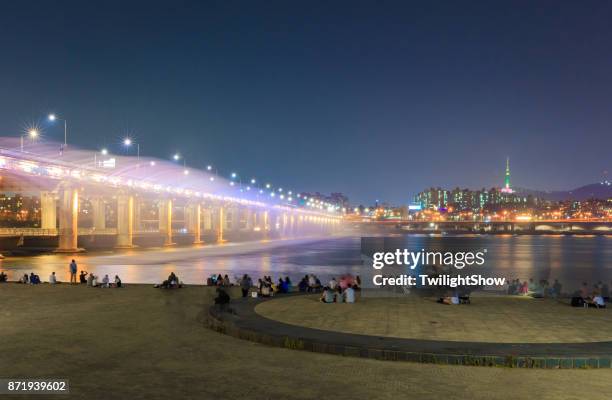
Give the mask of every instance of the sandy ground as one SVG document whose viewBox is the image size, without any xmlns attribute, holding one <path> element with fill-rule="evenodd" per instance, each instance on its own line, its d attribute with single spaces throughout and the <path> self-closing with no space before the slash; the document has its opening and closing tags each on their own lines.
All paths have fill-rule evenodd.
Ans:
<svg viewBox="0 0 612 400">
<path fill-rule="evenodd" d="M 229 337 L 203 328 L 204 310 L 214 296 L 211 288 L 197 287 L 169 291 L 134 285 L 121 289 L 96 289 L 62 284 L 55 287 L 41 285 L 37 287 L 6 284 L 0 286 L 0 377 L 54 377 L 70 379 L 72 399 L 153 399 L 157 398 L 190 399 L 345 399 L 395 399 L 399 398 L 432 399 L 609 399 L 612 392 L 612 370 L 533 370 L 398 363 L 311 353 L 271 347 Z M 46 398 L 40 394 L 31 398 Z"/>
<path fill-rule="evenodd" d="M 414 296 L 389 299 L 375 298 L 362 299 L 354 304 L 324 304 L 319 301 L 319 295 L 277 299 L 257 305 L 256 311 L 263 316 L 290 324 L 320 329 L 362 334 L 408 338 L 459 341 L 522 343 L 571 343 L 605 341 L 612 341 L 612 309 L 576 308 L 570 307 L 567 300 L 541 299 L 519 296 L 472 296 L 470 305 L 449 306 L 436 303 L 435 299 Z"/>
</svg>

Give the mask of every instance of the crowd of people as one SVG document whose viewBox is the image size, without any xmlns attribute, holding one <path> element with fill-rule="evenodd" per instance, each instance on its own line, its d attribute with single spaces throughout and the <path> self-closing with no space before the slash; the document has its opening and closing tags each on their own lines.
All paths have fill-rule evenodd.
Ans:
<svg viewBox="0 0 612 400">
<path fill-rule="evenodd" d="M 532 277 L 527 281 L 520 282 L 520 279 L 513 279 L 509 280 L 507 292 L 510 295 L 515 295 L 530 296 L 536 298 L 559 298 L 565 296 L 571 297 L 571 305 L 576 306 L 606 308 L 606 303 L 610 301 L 610 286 L 600 280 L 590 288 L 587 282 L 583 282 L 580 288 L 571 293 L 564 293 L 562 284 L 556 278 L 552 284 L 545 279 L 536 282 Z"/>
<path fill-rule="evenodd" d="M 114 287 L 118 288 L 122 287 L 122 281 L 117 274 L 112 281 L 106 273 L 102 279 L 98 276 L 97 276 L 82 269 L 78 277 L 80 284 L 85 284 L 89 287 L 110 288 Z M 29 274 L 24 274 L 16 283 L 35 285 L 43 283 L 39 276 L 33 272 Z M 70 284 L 77 284 L 77 265 L 75 260 L 72 260 L 69 266 L 70 280 Z M 50 274 L 47 282 L 51 285 L 56 285 L 62 283 L 57 277 L 56 272 L 54 271 Z M 7 282 L 7 276 L 4 272 L 0 272 L 0 283 Z"/>
<path fill-rule="evenodd" d="M 214 301 L 218 304 L 223 304 L 228 299 L 225 287 L 237 286 L 241 287 L 242 297 L 245 298 L 250 294 L 255 297 L 270 297 L 278 294 L 291 293 L 295 291 L 306 293 L 321 293 L 321 301 L 327 303 L 344 302 L 353 303 L 355 300 L 355 291 L 359 290 L 361 282 L 359 276 L 354 277 L 349 274 L 340 276 L 337 280 L 334 276 L 326 285 L 322 285 L 321 281 L 316 275 L 312 274 L 305 275 L 299 282 L 296 289 L 290 276 L 280 277 L 275 282 L 270 275 L 266 275 L 257 280 L 256 285 L 248 274 L 235 278 L 233 284 L 228 275 L 214 274 L 207 278 L 207 286 L 217 286 L 217 297 Z"/>
</svg>

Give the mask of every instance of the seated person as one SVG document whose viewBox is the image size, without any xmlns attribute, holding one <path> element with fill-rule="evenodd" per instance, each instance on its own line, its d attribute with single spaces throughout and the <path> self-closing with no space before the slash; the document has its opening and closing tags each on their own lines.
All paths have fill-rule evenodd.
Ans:
<svg viewBox="0 0 612 400">
<path fill-rule="evenodd" d="M 57 283 L 57 279 L 56 278 L 55 272 L 52 272 L 50 276 L 49 277 L 49 284 L 55 284 Z"/>
<path fill-rule="evenodd" d="M 302 278 L 298 285 L 298 288 L 300 292 L 306 292 L 308 289 L 308 281 L 307 277 L 303 278 Z"/>
<path fill-rule="evenodd" d="M 215 301 L 215 304 L 222 305 L 222 306 L 230 303 L 230 297 L 227 293 L 223 288 L 219 287 L 218 289 L 217 287 L 217 296 L 214 301 Z"/>
<path fill-rule="evenodd" d="M 25 275 L 19 280 L 19 283 L 26 284 L 27 284 L 29 283 L 29 279 L 27 274 L 23 274 Z"/>
<path fill-rule="evenodd" d="M 349 284 L 345 290 L 344 293 L 344 299 L 346 303 L 355 303 L 355 290 L 353 287 L 353 285 Z"/>
<path fill-rule="evenodd" d="M 334 291 L 327 287 L 328 286 L 324 287 L 323 292 L 321 296 L 320 301 L 326 303 L 333 303 L 334 301 Z"/>
<path fill-rule="evenodd" d="M 7 276 L 4 272 L 0 272 L 0 283 L 6 283 L 7 281 Z"/>
<path fill-rule="evenodd" d="M 106 273 L 102 280 L 100 287 L 105 288 L 109 288 L 110 286 L 110 282 L 109 278 L 107 274 Z"/>
<path fill-rule="evenodd" d="M 92 274 L 91 273 L 92 279 L 91 286 L 94 287 L 98 287 L 98 277 Z"/>
<path fill-rule="evenodd" d="M 30 275 L 30 284 L 41 284 L 40 277 L 32 272 Z"/>
<path fill-rule="evenodd" d="M 285 293 L 290 293 L 292 290 L 292 283 L 289 277 L 287 276 L 285 279 L 284 283 L 285 289 Z"/>
<path fill-rule="evenodd" d="M 261 296 L 266 297 L 270 297 L 273 293 L 271 286 L 265 283 L 264 282 L 262 286 L 260 292 Z"/>
<path fill-rule="evenodd" d="M 82 270 L 79 276 L 80 283 L 87 283 L 87 278 L 88 272 Z"/>
<path fill-rule="evenodd" d="M 342 292 L 342 288 L 338 285 L 336 285 L 335 290 L 335 302 L 338 303 L 342 303 L 344 300 L 344 296 Z M 330 290 L 333 290 L 331 287 L 330 288 Z"/>
<path fill-rule="evenodd" d="M 115 275 L 114 284 L 115 287 L 120 288 L 122 287 L 122 283 L 120 277 L 119 279 L 118 275 Z"/>
<path fill-rule="evenodd" d="M 454 291 L 455 292 L 447 292 L 445 296 L 440 298 L 437 302 L 443 304 L 452 305 L 456 305 L 460 304 L 458 292 Z"/>
<path fill-rule="evenodd" d="M 86 280 L 87 286 L 93 286 L 93 282 L 94 278 L 95 277 L 93 273 L 92 273 L 87 276 L 87 282 Z"/>
</svg>

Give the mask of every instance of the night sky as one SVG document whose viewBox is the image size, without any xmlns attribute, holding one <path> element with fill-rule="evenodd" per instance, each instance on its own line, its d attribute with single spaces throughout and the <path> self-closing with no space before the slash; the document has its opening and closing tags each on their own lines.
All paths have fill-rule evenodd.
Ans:
<svg viewBox="0 0 612 400">
<path fill-rule="evenodd" d="M 228 175 L 231 171 L 298 191 L 344 192 L 355 202 L 372 203 L 377 200 L 406 204 L 416 192 L 430 186 L 481 188 L 502 185 L 506 155 L 511 158 L 513 185 L 534 189 L 563 190 L 599 181 L 612 162 L 612 2 L 466 2 L 454 1 L 433 3 L 398 1 L 264 1 L 134 2 L 4 2 L 0 7 L 0 136 L 18 136 L 29 124 L 39 122 L 47 139 L 63 140 L 63 130 L 44 121 L 50 111 L 68 119 L 69 143 L 94 149 L 105 145 L 118 153 L 120 137 L 128 133 L 141 143 L 141 154 L 166 158 L 179 150 L 193 168 L 212 164 Z"/>
</svg>

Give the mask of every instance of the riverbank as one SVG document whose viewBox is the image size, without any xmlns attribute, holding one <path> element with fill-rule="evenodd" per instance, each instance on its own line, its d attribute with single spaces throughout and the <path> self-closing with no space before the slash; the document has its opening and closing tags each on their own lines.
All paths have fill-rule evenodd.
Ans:
<svg viewBox="0 0 612 400">
<path fill-rule="evenodd" d="M 0 340 L 3 345 L 0 377 L 53 377 L 70 379 L 71 399 L 95 399 L 122 398 L 139 399 L 167 398 L 171 392 L 174 398 L 265 399 L 269 398 L 300 399 L 326 398 L 331 393 L 338 398 L 392 399 L 404 395 L 422 399 L 455 398 L 488 399 L 524 399 L 536 396 L 543 399 L 576 398 L 603 399 L 609 395 L 610 370 L 526 370 L 387 362 L 304 352 L 265 346 L 219 334 L 204 327 L 204 315 L 214 296 L 214 289 L 196 285 L 178 290 L 153 289 L 151 285 L 129 285 L 121 289 L 98 289 L 77 285 L 39 286 L 4 284 L 0 286 Z M 232 296 L 238 296 L 237 290 L 231 289 Z"/>
<path fill-rule="evenodd" d="M 288 273 L 286 264 L 272 263 L 272 259 L 298 253 L 298 249 L 308 249 L 315 252 L 319 243 L 330 243 L 347 238 L 343 236 L 309 236 L 311 237 L 203 245 L 184 247 L 178 246 L 147 249 L 133 249 L 104 252 L 69 254 L 52 254 L 23 257 L 8 257 L 0 261 L 0 270 L 8 274 L 9 280 L 18 281 L 25 273 L 36 272 L 44 282 L 52 272 L 56 272 L 59 281 L 69 281 L 68 265 L 71 259 L 76 259 L 79 271 L 84 270 L 102 276 L 106 274 L 112 277 L 117 273 L 125 283 L 159 283 L 173 271 L 187 284 L 203 284 L 211 274 L 228 274 L 233 280 L 236 275 L 246 273 L 258 277 L 277 268 L 284 274 Z"/>
</svg>

